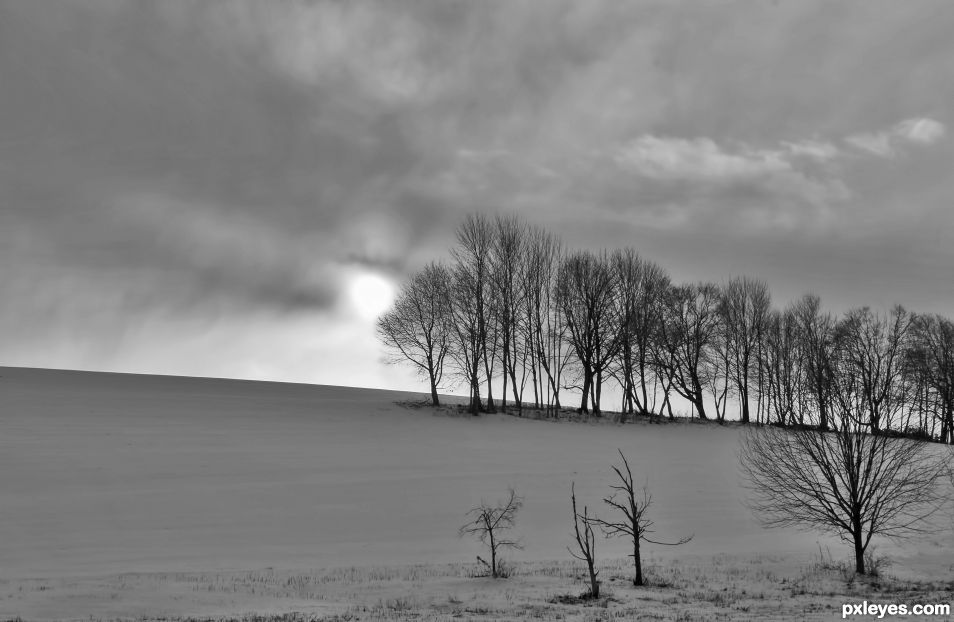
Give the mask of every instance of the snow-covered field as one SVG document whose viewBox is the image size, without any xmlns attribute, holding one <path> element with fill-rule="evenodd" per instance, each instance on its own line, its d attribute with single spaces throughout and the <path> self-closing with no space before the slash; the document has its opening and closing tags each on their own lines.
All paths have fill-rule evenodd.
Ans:
<svg viewBox="0 0 954 622">
<path fill-rule="evenodd" d="M 848 556 L 847 546 L 816 534 L 762 529 L 748 511 L 737 465 L 738 428 L 686 423 L 663 425 L 531 421 L 503 415 L 469 417 L 451 408 L 436 410 L 409 406 L 421 395 L 350 388 L 222 380 L 0 368 L 0 619 L 231 615 L 298 611 L 400 620 L 402 615 L 515 618 L 597 616 L 640 604 L 640 611 L 684 611 L 686 620 L 729 612 L 758 619 L 778 592 L 794 603 L 790 580 L 825 586 L 791 611 L 803 611 L 813 602 L 842 603 L 839 572 L 818 569 L 820 551 L 839 560 Z M 554 596 L 582 592 L 578 566 L 565 550 L 571 539 L 570 483 L 575 481 L 579 502 L 602 514 L 617 447 L 627 455 L 638 480 L 647 479 L 654 497 L 653 515 L 660 540 L 695 534 L 691 542 L 679 548 L 647 547 L 654 575 L 669 586 L 638 591 L 624 585 L 628 570 L 624 541 L 598 541 L 605 585 L 614 596 L 605 609 L 547 604 Z M 472 578 L 479 544 L 456 536 L 466 511 L 480 501 L 503 497 L 509 485 L 526 497 L 516 525 L 526 547 L 507 556 L 517 562 L 516 576 L 505 581 Z M 888 542 L 877 543 L 879 553 L 892 557 L 891 573 L 905 579 L 949 580 L 934 592 L 917 591 L 893 602 L 941 596 L 954 573 L 954 538 L 947 520 L 937 532 L 902 548 Z"/>
</svg>

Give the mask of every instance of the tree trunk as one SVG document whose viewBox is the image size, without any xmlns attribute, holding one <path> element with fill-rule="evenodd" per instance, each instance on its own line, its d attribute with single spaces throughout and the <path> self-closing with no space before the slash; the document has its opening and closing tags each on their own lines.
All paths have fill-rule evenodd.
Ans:
<svg viewBox="0 0 954 622">
<path fill-rule="evenodd" d="M 644 580 L 642 571 L 639 541 L 638 536 L 634 541 L 634 554 L 633 554 L 635 566 L 635 576 L 633 582 L 634 586 L 641 586 L 644 584 Z"/>
<path fill-rule="evenodd" d="M 491 559 L 491 569 L 493 578 L 498 578 L 498 573 L 496 559 L 496 544 L 494 540 L 493 531 L 490 531 L 489 534 L 490 539 Z"/>
<path fill-rule="evenodd" d="M 704 420 L 708 420 L 708 416 L 706 415 L 704 403 L 703 398 L 700 393 L 692 402 L 698 414 L 700 419 Z"/>
<path fill-rule="evenodd" d="M 598 599 L 600 592 L 600 586 L 599 582 L 596 577 L 596 572 L 594 567 L 594 563 L 592 561 L 588 563 L 588 568 L 590 577 L 591 589 L 590 594 L 592 599 Z"/>
<path fill-rule="evenodd" d="M 602 374 L 602 370 L 596 374 L 595 379 L 591 387 L 593 395 L 592 403 L 593 407 L 593 412 L 596 417 L 601 417 L 601 408 L 600 404 L 601 400 Z"/>
<path fill-rule="evenodd" d="M 433 406 L 440 406 L 439 397 L 437 391 L 437 386 L 433 373 L 430 379 L 430 383 L 432 403 Z"/>
<path fill-rule="evenodd" d="M 584 369 L 584 381 L 582 391 L 582 395 L 581 404 L 579 412 L 587 414 L 589 413 L 588 406 L 588 401 L 592 380 L 592 372 L 588 369 Z"/>
<path fill-rule="evenodd" d="M 508 367 L 510 355 L 509 350 L 509 344 L 505 338 L 502 361 L 502 367 L 503 385 L 501 401 L 501 408 L 502 412 L 506 413 L 507 403 L 508 375 Z"/>
<path fill-rule="evenodd" d="M 859 574 L 864 575 L 866 572 L 864 556 L 864 549 L 862 545 L 862 536 L 860 531 L 853 534 L 854 545 L 856 566 L 856 572 Z"/>
</svg>

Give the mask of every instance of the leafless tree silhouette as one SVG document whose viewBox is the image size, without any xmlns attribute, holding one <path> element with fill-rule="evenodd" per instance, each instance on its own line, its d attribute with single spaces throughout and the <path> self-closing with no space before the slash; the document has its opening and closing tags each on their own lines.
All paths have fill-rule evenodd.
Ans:
<svg viewBox="0 0 954 622">
<path fill-rule="evenodd" d="M 572 556 L 586 563 L 590 584 L 589 598 L 598 599 L 600 594 L 600 583 L 597 578 L 599 571 L 595 569 L 595 558 L 596 554 L 595 537 L 592 525 L 598 520 L 594 517 L 590 517 L 586 505 L 582 514 L 577 511 L 574 482 L 571 486 L 571 498 L 574 517 L 574 534 L 577 551 L 570 547 L 566 547 Z"/>
<path fill-rule="evenodd" d="M 786 429 L 770 427 L 743 432 L 740 456 L 742 470 L 755 496 L 752 507 L 763 523 L 771 527 L 793 526 L 833 533 L 854 546 L 856 572 L 866 573 L 865 553 L 874 535 L 901 539 L 930 529 L 927 520 L 939 507 L 944 498 L 937 490 L 938 481 L 948 473 L 948 457 L 936 448 L 920 441 L 869 432 L 865 417 L 849 416 L 841 418 L 837 431 L 826 432 L 816 428 Z"/>
<path fill-rule="evenodd" d="M 495 411 L 492 387 L 493 369 L 499 338 L 494 314 L 498 310 L 494 304 L 491 277 L 494 240 L 494 225 L 487 217 L 479 214 L 468 216 L 456 231 L 458 245 L 450 251 L 454 260 L 455 290 L 455 315 L 464 328 L 458 340 L 464 365 L 464 372 L 471 386 L 471 409 L 474 413 L 481 409 L 479 390 L 480 380 L 479 373 L 482 362 L 487 389 L 487 395 L 484 406 L 489 413 Z"/>
<path fill-rule="evenodd" d="M 724 329 L 725 342 L 729 363 L 729 375 L 740 405 L 740 418 L 743 423 L 750 422 L 750 396 L 751 374 L 756 368 L 756 355 L 759 342 L 761 340 L 770 306 L 770 296 L 767 284 L 763 281 L 753 279 L 746 277 L 731 279 L 723 289 L 719 309 Z"/>
<path fill-rule="evenodd" d="M 813 408 L 818 412 L 818 425 L 823 430 L 828 430 L 830 423 L 830 416 L 832 399 L 834 331 L 835 322 L 830 314 L 821 312 L 821 302 L 819 296 L 807 294 L 794 305 L 793 309 L 799 329 L 798 334 L 800 341 L 801 362 L 804 371 L 805 389 L 813 404 Z"/>
<path fill-rule="evenodd" d="M 558 283 L 558 298 L 562 306 L 569 330 L 569 335 L 582 375 L 582 399 L 579 412 L 589 413 L 588 403 L 592 404 L 593 415 L 601 415 L 601 392 L 604 375 L 617 353 L 621 344 L 614 306 L 616 288 L 614 275 L 605 254 L 598 255 L 588 252 L 577 252 L 566 258 L 561 268 Z"/>
<path fill-rule="evenodd" d="M 835 354 L 838 359 L 837 364 L 845 373 L 836 374 L 836 379 L 851 383 L 852 391 L 836 390 L 835 396 L 839 398 L 854 397 L 860 399 L 859 408 L 849 411 L 859 414 L 863 412 L 868 419 L 867 424 L 873 433 L 877 433 L 883 428 L 889 428 L 893 418 L 905 403 L 901 391 L 904 353 L 907 345 L 911 324 L 911 315 L 900 306 L 896 306 L 888 315 L 877 314 L 866 307 L 850 310 L 835 328 Z"/>
<path fill-rule="evenodd" d="M 393 362 L 410 361 L 420 373 L 428 378 L 433 406 L 439 405 L 438 389 L 443 375 L 445 359 L 451 346 L 452 332 L 452 317 L 448 304 L 451 297 L 451 275 L 445 266 L 433 262 L 421 272 L 414 275 L 402 288 L 392 308 L 378 319 L 376 327 L 377 335 L 384 345 L 396 354 Z"/>
<path fill-rule="evenodd" d="M 669 285 L 669 278 L 658 265 L 641 257 L 631 248 L 614 251 L 610 259 L 617 286 L 616 315 L 620 332 L 618 358 L 613 371 L 623 391 L 623 422 L 626 414 L 651 414 L 655 412 L 656 390 L 649 385 L 654 381 L 652 359 L 652 342 L 658 333 L 658 325 L 662 318 L 662 299 Z"/>
<path fill-rule="evenodd" d="M 623 463 L 621 468 L 614 465 L 613 469 L 621 483 L 610 486 L 615 492 L 610 496 L 603 499 L 605 503 L 622 514 L 624 519 L 616 521 L 609 521 L 593 517 L 591 522 L 600 526 L 607 536 L 626 537 L 632 541 L 635 570 L 633 585 L 640 586 L 644 584 L 641 560 L 640 546 L 642 542 L 667 546 L 677 546 L 689 542 L 693 536 L 689 536 L 674 542 L 664 542 L 651 539 L 647 536 L 653 533 L 653 522 L 646 515 L 653 501 L 646 485 L 641 488 L 641 494 L 637 496 L 633 475 L 627 460 L 622 452 L 618 450 Z M 621 494 L 622 500 L 616 497 Z"/>
<path fill-rule="evenodd" d="M 719 325 L 719 318 L 717 313 L 718 289 L 715 285 L 704 283 L 696 285 L 671 287 L 667 296 L 666 314 L 660 326 L 661 349 L 666 356 L 657 356 L 656 362 L 672 380 L 672 388 L 681 396 L 691 402 L 700 418 L 707 419 L 704 399 L 713 342 Z"/>
<path fill-rule="evenodd" d="M 468 535 L 476 537 L 479 541 L 487 546 L 490 554 L 489 564 L 478 556 L 478 560 L 488 566 L 492 577 L 497 578 L 501 576 L 500 567 L 499 552 L 504 549 L 523 549 L 519 541 L 506 535 L 514 526 L 517 513 L 523 504 L 523 498 L 516 495 L 515 489 L 509 488 L 509 498 L 504 502 L 499 502 L 493 505 L 483 502 L 478 506 L 471 509 L 467 514 L 469 520 L 459 530 L 459 537 Z"/>
<path fill-rule="evenodd" d="M 937 405 L 936 418 L 941 421 L 940 442 L 954 443 L 954 322 L 937 315 L 917 315 L 913 323 L 913 338 L 908 357 L 913 366 L 913 370 L 923 381 L 926 391 Z"/>
</svg>

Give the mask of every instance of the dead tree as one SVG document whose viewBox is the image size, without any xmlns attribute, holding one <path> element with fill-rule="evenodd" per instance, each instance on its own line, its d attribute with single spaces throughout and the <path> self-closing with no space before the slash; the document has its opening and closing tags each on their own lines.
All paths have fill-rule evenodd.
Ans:
<svg viewBox="0 0 954 622">
<path fill-rule="evenodd" d="M 615 492 L 610 496 L 603 499 L 606 504 L 623 514 L 623 519 L 616 521 L 608 521 L 593 517 L 592 522 L 600 526 L 606 536 L 627 537 L 632 541 L 635 572 L 633 583 L 637 587 L 644 584 L 641 560 L 640 546 L 642 542 L 667 546 L 677 546 L 689 542 L 693 536 L 689 536 L 674 542 L 663 542 L 651 539 L 647 535 L 653 533 L 653 523 L 646 514 L 652 503 L 652 498 L 648 491 L 648 487 L 644 485 L 641 490 L 641 498 L 637 498 L 634 480 L 629 464 L 622 452 L 618 450 L 623 463 L 623 469 L 614 465 L 613 469 L 621 483 L 610 486 Z M 623 498 L 619 501 L 616 496 L 621 494 Z"/>
<path fill-rule="evenodd" d="M 856 573 L 866 574 L 865 552 L 874 536 L 902 539 L 931 529 L 926 521 L 941 505 L 944 497 L 937 492 L 937 482 L 948 474 L 948 458 L 926 443 L 869 431 L 870 420 L 863 414 L 839 412 L 838 430 L 829 433 L 810 426 L 794 430 L 769 427 L 744 431 L 740 456 L 742 470 L 755 497 L 751 506 L 765 526 L 814 529 L 835 534 L 854 547 Z M 837 400 L 840 405 L 860 404 L 865 396 L 859 395 L 853 399 Z"/>
<path fill-rule="evenodd" d="M 519 550 L 523 548 L 518 540 L 507 537 L 506 533 L 514 527 L 516 514 L 523 505 L 523 498 L 516 495 L 514 489 L 510 487 L 508 501 L 491 505 L 482 501 L 480 505 L 471 509 L 467 514 L 469 520 L 459 530 L 459 537 L 467 535 L 473 536 L 488 547 L 490 554 L 490 564 L 478 556 L 478 560 L 488 566 L 493 578 L 501 577 L 500 561 L 497 553 L 504 549 L 514 549 Z"/>
<path fill-rule="evenodd" d="M 578 513 L 575 494 L 575 482 L 571 487 L 571 496 L 574 519 L 574 531 L 575 541 L 579 552 L 575 552 L 571 547 L 567 547 L 572 556 L 586 563 L 590 582 L 590 590 L 586 597 L 598 600 L 600 591 L 600 583 L 597 579 L 599 571 L 595 569 L 595 558 L 596 554 L 595 537 L 592 525 L 598 520 L 594 517 L 589 517 L 586 505 L 583 514 Z"/>
</svg>

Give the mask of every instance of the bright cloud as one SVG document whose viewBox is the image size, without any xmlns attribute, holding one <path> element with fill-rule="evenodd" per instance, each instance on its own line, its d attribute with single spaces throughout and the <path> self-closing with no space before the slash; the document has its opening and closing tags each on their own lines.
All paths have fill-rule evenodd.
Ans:
<svg viewBox="0 0 954 622">
<path fill-rule="evenodd" d="M 943 124 L 935 120 L 927 118 L 912 118 L 901 121 L 889 129 L 876 132 L 854 134 L 846 137 L 845 141 L 859 150 L 881 157 L 892 157 L 896 155 L 899 148 L 906 144 L 931 145 L 945 136 L 946 129 Z"/>
<path fill-rule="evenodd" d="M 920 118 L 918 119 L 909 119 L 901 122 L 895 128 L 895 132 L 900 136 L 904 137 L 913 142 L 925 144 L 931 144 L 942 138 L 946 131 L 944 125 L 937 121 L 926 118 Z"/>
<path fill-rule="evenodd" d="M 639 138 L 621 149 L 616 157 L 616 162 L 622 166 L 629 167 L 650 178 L 663 179 L 691 179 L 712 180 L 749 178 L 775 172 L 790 170 L 791 166 L 784 158 L 780 152 L 745 148 L 733 153 L 724 149 L 709 138 L 686 139 L 659 137 L 648 135 Z"/>
<path fill-rule="evenodd" d="M 782 144 L 789 154 L 796 157 L 804 157 L 823 162 L 828 161 L 838 156 L 840 152 L 836 146 L 829 142 L 814 140 L 804 140 L 796 142 L 784 142 Z"/>
</svg>

